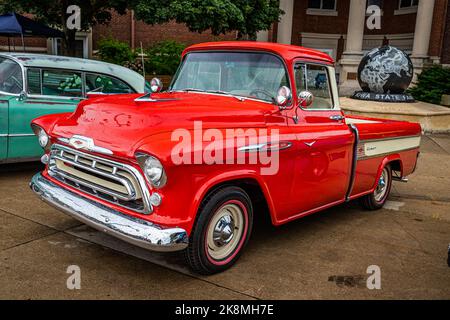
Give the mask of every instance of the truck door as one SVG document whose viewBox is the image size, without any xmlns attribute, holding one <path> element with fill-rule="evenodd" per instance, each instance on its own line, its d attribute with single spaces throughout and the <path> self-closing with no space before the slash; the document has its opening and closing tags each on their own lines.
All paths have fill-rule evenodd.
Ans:
<svg viewBox="0 0 450 320">
<path fill-rule="evenodd" d="M 5 160 L 7 156 L 7 151 L 8 129 L 8 99 L 0 97 L 0 162 Z"/>
<path fill-rule="evenodd" d="M 83 97 L 81 72 L 65 70 L 49 69 L 28 69 L 26 73 L 28 86 L 28 96 L 23 99 L 15 99 L 11 100 L 9 110 L 9 126 L 8 159 L 24 159 L 39 158 L 43 152 L 39 144 L 31 129 L 30 124 L 32 120 L 40 116 L 48 114 L 67 112 L 72 112 Z"/>
<path fill-rule="evenodd" d="M 306 90 L 312 93 L 314 97 L 313 103 L 307 107 L 301 107 L 289 111 L 288 125 L 292 131 L 296 135 L 297 145 L 292 196 L 294 215 L 307 214 L 313 210 L 318 209 L 344 201 L 349 184 L 349 178 L 351 173 L 352 151 L 354 140 L 353 134 L 345 123 L 343 113 L 339 109 L 337 99 L 338 99 L 334 69 L 330 66 L 308 63 L 297 63 L 294 69 L 296 94 Z"/>
</svg>

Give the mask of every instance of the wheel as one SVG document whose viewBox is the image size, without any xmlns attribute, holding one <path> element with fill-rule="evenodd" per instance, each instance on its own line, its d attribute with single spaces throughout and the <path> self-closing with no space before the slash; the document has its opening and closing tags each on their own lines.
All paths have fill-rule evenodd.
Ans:
<svg viewBox="0 0 450 320">
<path fill-rule="evenodd" d="M 376 210 L 381 209 L 384 205 L 389 195 L 391 189 L 392 183 L 392 171 L 389 165 L 384 167 L 376 188 L 374 192 L 361 198 L 361 202 L 364 207 L 369 210 Z"/>
<path fill-rule="evenodd" d="M 192 231 L 188 247 L 185 252 L 186 259 L 190 267 L 194 272 L 205 275 L 221 272 L 231 267 L 238 259 L 250 236 L 253 222 L 253 210 L 251 200 L 247 194 L 243 189 L 236 187 L 224 187 L 210 194 L 202 203 L 199 209 L 197 218 Z"/>
</svg>

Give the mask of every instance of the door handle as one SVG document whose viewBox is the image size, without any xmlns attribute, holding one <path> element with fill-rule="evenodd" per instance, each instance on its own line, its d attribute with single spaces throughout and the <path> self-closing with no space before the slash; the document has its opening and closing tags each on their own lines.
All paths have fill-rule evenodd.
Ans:
<svg viewBox="0 0 450 320">
<path fill-rule="evenodd" d="M 341 115 L 333 115 L 329 117 L 331 119 L 329 120 L 337 121 L 341 121 L 345 119 L 345 117 Z"/>
</svg>

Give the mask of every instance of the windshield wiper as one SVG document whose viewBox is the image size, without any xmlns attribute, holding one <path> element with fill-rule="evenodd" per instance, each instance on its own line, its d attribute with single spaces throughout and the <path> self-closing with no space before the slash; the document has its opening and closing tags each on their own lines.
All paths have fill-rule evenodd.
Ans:
<svg viewBox="0 0 450 320">
<path fill-rule="evenodd" d="M 246 99 L 243 97 L 234 95 L 228 92 L 220 90 L 208 90 L 204 92 L 219 94 L 220 94 L 236 98 L 237 99 L 240 101 L 244 101 Z"/>
<path fill-rule="evenodd" d="M 186 88 L 184 89 L 171 90 L 171 92 L 176 92 L 174 91 L 183 92 L 208 92 L 205 90 L 193 88 Z"/>
<path fill-rule="evenodd" d="M 174 90 L 169 91 L 172 92 L 176 91 L 181 92 L 197 92 L 206 93 L 219 94 L 228 96 L 233 97 L 238 100 L 240 101 L 244 101 L 246 99 L 243 97 L 234 95 L 228 92 L 220 90 L 206 90 L 194 88 L 184 88 L 186 89 Z"/>
</svg>

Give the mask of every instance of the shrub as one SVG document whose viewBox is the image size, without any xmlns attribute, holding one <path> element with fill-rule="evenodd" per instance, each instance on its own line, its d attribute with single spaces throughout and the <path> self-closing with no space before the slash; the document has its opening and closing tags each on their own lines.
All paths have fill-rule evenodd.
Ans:
<svg viewBox="0 0 450 320">
<path fill-rule="evenodd" d="M 140 74 L 143 74 L 143 67 L 141 58 L 140 57 L 138 58 L 133 59 L 135 60 L 125 62 L 123 65 L 123 66 L 132 70 Z"/>
<path fill-rule="evenodd" d="M 440 65 L 434 65 L 424 70 L 418 77 L 418 82 L 416 86 L 408 90 L 409 94 L 410 92 L 416 100 L 427 102 L 435 104 L 441 104 L 442 94 L 450 94 L 450 68 L 445 68 Z"/>
<path fill-rule="evenodd" d="M 102 60 L 106 62 L 115 63 L 113 64 L 123 65 L 128 62 L 136 60 L 136 55 L 130 48 L 127 43 L 108 37 L 110 38 L 105 38 L 99 41 L 99 55 Z"/>
<path fill-rule="evenodd" d="M 146 51 L 147 57 L 145 64 L 146 73 L 152 74 L 167 75 L 173 75 L 176 71 L 180 62 L 182 52 L 185 47 L 185 45 L 172 40 L 167 40 L 159 43 L 152 47 Z"/>
</svg>

